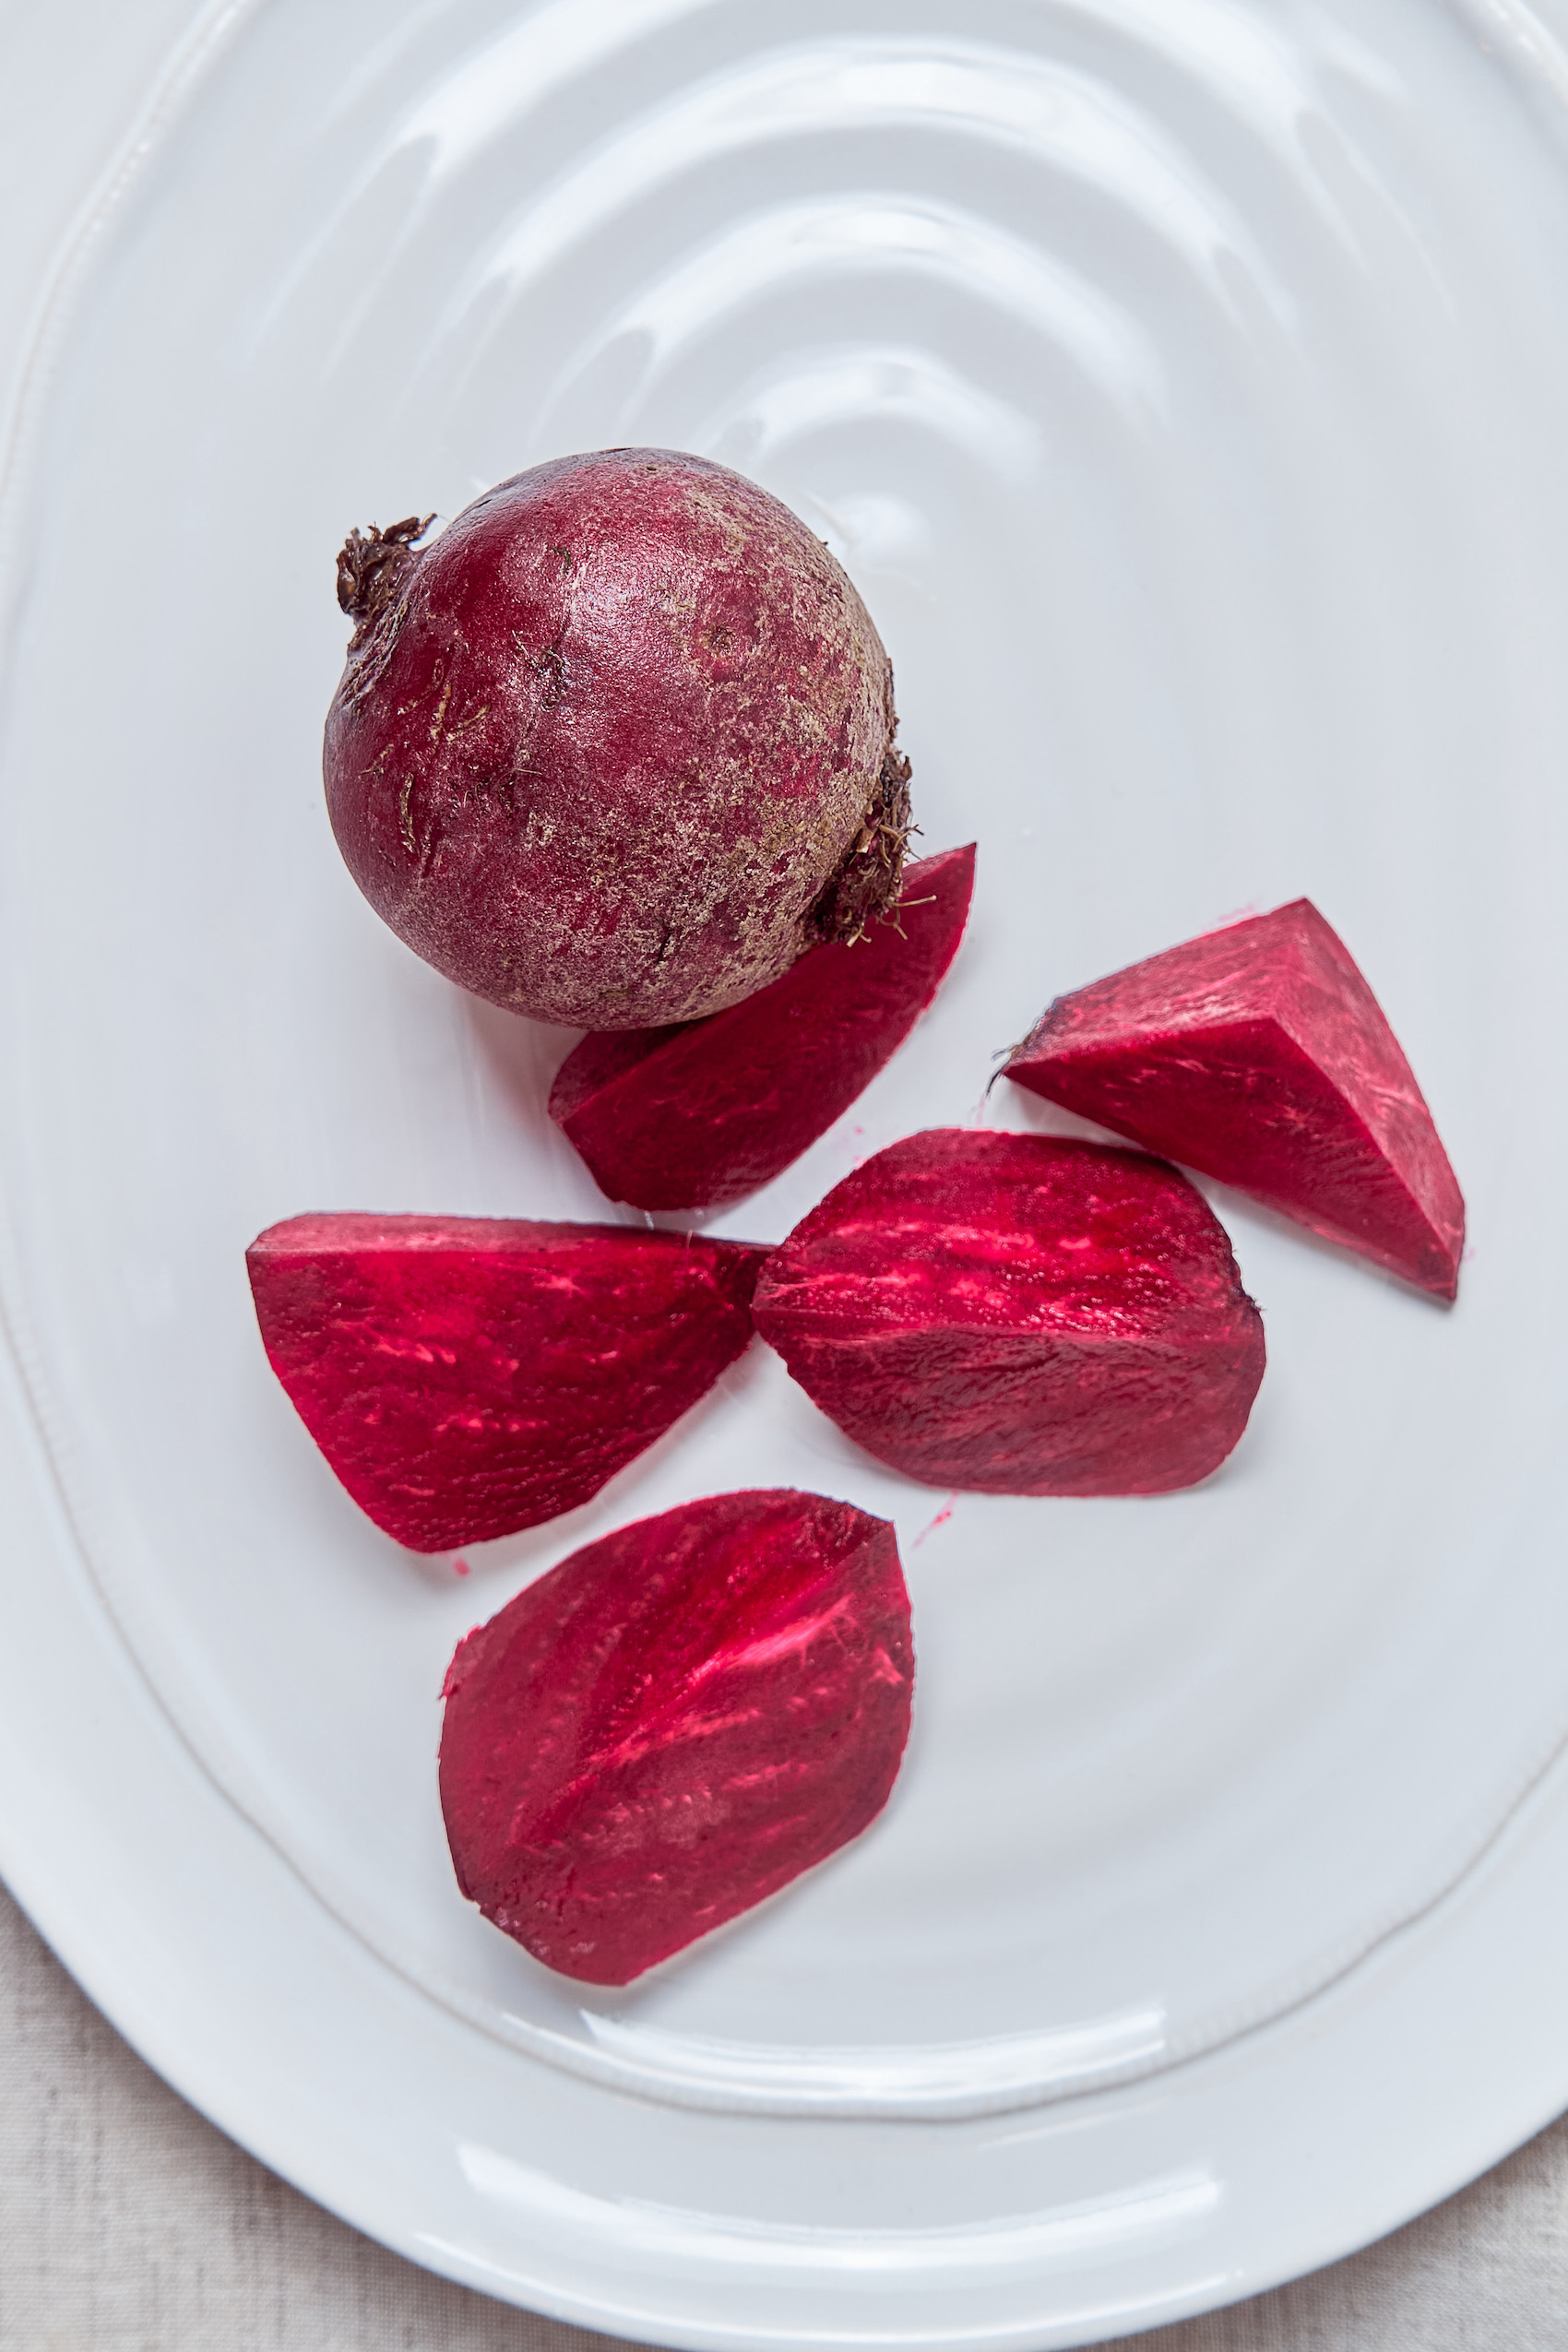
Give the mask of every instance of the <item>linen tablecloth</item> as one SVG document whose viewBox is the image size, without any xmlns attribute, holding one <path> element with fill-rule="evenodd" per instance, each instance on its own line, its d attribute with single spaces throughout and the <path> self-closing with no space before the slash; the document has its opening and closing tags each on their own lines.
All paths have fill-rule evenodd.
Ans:
<svg viewBox="0 0 1568 2352">
<path fill-rule="evenodd" d="M 586 2352 L 611 2340 L 514 2310 L 422 2272 L 317 2208 L 234 2146 L 150 2072 L 81 1994 L 0 1888 L 0 2352 Z M 1380 2244 L 1307 2279 L 1229 2310 L 1132 2338 L 1139 2352 L 1561 2352 L 1568 2338 L 1568 2117 L 1473 2186 Z"/>
</svg>

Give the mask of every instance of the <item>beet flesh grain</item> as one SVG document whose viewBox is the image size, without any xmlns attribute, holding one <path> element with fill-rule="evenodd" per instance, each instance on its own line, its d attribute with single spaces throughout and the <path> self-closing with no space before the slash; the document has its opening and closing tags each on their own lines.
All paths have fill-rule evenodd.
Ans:
<svg viewBox="0 0 1568 2352">
<path fill-rule="evenodd" d="M 913 1668 L 909 1603 L 892 1526 L 847 1504 L 788 1490 L 731 1493 L 689 1503 L 623 1529 L 577 1551 L 460 1643 L 446 1678 L 439 1786 L 454 1865 L 462 1892 L 544 1965 L 590 1984 L 623 1985 L 777 1891 L 860 1834 L 886 1804 L 909 1735 Z"/>
<path fill-rule="evenodd" d="M 751 1245 L 605 1226 L 343 1214 L 300 1217 L 267 1229 L 246 1253 L 262 1339 L 273 1370 L 342 1485 L 380 1528 L 410 1550 L 434 1552 L 516 1532 L 580 1505 L 695 1403 L 751 1339 L 749 1301 L 765 1251 Z"/>
<path fill-rule="evenodd" d="M 1367 983 L 1340 940 L 1305 898 L 1198 938 L 1055 1001 L 1005 1067 L 1015 1083 L 1237 1188 L 1444 1300 L 1455 1297 L 1466 1221 L 1463 1197 L 1414 1075 Z"/>
<path fill-rule="evenodd" d="M 753 1301 L 755 1325 L 817 1405 L 854 1441 L 894 1468 L 935 1486 L 1029 1495 L 1142 1494 L 1185 1487 L 1213 1472 L 1239 1441 L 1265 1369 L 1262 1319 L 1242 1288 L 1226 1234 L 1196 1190 L 1170 1167 L 1139 1153 L 1053 1138 L 940 1129 L 911 1136 L 875 1156 L 833 1190 L 766 1261 Z"/>
<path fill-rule="evenodd" d="M 972 895 L 975 851 L 973 844 L 909 864 L 897 919 L 873 923 L 855 945 L 826 944 L 809 951 L 772 985 L 703 1023 L 651 1030 L 592 1032 L 565 1058 L 551 1092 L 550 1111 L 608 1196 L 647 1209 L 676 1210 L 729 1204 L 772 1180 L 833 1124 L 887 1061 L 936 993 L 961 941 Z"/>
<path fill-rule="evenodd" d="M 339 559 L 339 594 L 357 626 L 327 724 L 324 765 L 330 821 L 350 871 L 376 911 L 412 949 L 456 982 L 507 1008 L 549 1020 L 612 1029 L 687 1021 L 719 1011 L 774 980 L 817 939 L 850 938 L 897 897 L 909 815 L 909 763 L 896 750 L 891 665 L 856 590 L 822 542 L 781 503 L 727 468 L 665 449 L 622 449 L 562 458 L 499 484 L 421 550 L 419 518 L 350 540 Z"/>
</svg>

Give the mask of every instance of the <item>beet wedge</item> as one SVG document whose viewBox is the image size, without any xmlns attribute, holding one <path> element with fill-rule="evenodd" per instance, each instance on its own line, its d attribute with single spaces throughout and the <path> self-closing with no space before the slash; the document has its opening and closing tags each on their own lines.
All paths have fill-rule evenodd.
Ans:
<svg viewBox="0 0 1568 2352">
<path fill-rule="evenodd" d="M 622 1985 L 776 1892 L 860 1834 L 885 1805 L 909 1737 L 913 1669 L 909 1603 L 892 1526 L 845 1503 L 785 1489 L 729 1494 L 687 1503 L 580 1549 L 460 1643 L 445 1678 L 440 1792 L 456 1874 L 464 1895 L 546 1966 L 590 1984 Z"/>
<path fill-rule="evenodd" d="M 378 1526 L 409 1549 L 433 1552 L 515 1532 L 578 1506 L 691 1408 L 750 1341 L 749 1301 L 765 1251 L 751 1245 L 609 1226 L 350 1214 L 299 1217 L 264 1231 L 246 1254 L 261 1335 L 273 1370 L 341 1483 Z"/>
<path fill-rule="evenodd" d="M 569 1054 L 557 1074 L 548 1107 L 607 1196 L 647 1209 L 691 1209 L 732 1202 L 774 1179 L 837 1120 L 885 1064 L 933 997 L 960 944 L 972 895 L 975 851 L 971 845 L 909 864 L 897 921 L 873 922 L 855 945 L 826 944 L 806 952 L 783 976 L 742 1002 L 701 1022 L 661 1028 L 590 1032 Z"/>
<path fill-rule="evenodd" d="M 1168 1164 L 1121 1148 L 998 1132 L 939 1130 L 913 1135 L 873 1157 L 832 1191 L 766 1261 L 753 1304 L 756 1326 L 814 1400 L 857 1444 L 909 1477 L 942 1487 L 1037 1495 L 1141 1495 L 1189 1486 L 1216 1469 L 1240 1439 L 1265 1366 L 1262 1318 L 1243 1289 L 1226 1234 L 1196 1190 Z"/>
<path fill-rule="evenodd" d="M 1446 1301 L 1455 1297 L 1465 1227 L 1464 1201 L 1423 1096 L 1388 1023 L 1345 945 L 1307 899 L 1191 941 L 1055 1001 L 1005 1066 L 1015 1083 L 1254 1196 L 1307 1227 Z"/>
</svg>

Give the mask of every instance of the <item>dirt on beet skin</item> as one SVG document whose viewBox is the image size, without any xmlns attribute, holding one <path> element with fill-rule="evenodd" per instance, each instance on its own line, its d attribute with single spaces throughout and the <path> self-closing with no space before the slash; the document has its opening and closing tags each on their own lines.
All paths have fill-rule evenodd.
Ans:
<svg viewBox="0 0 1568 2352">
<path fill-rule="evenodd" d="M 909 816 L 908 761 L 896 750 L 892 667 L 856 589 L 824 544 L 781 502 L 728 469 L 678 452 L 624 449 L 565 457 L 505 481 L 469 507 L 425 548 L 420 517 L 349 539 L 339 560 L 339 599 L 357 624 L 326 729 L 325 772 L 330 820 L 350 873 L 378 913 L 415 952 L 459 984 L 511 1010 L 603 1030 L 687 1021 L 722 1010 L 779 976 L 808 945 L 854 936 L 897 897 Z"/>
</svg>

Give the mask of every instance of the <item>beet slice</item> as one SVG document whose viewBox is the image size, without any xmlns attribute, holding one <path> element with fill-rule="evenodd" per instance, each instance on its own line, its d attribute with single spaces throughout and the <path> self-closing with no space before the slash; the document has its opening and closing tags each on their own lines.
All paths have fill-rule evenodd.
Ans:
<svg viewBox="0 0 1568 2352">
<path fill-rule="evenodd" d="M 616 1227 L 526 1221 L 343 1214 L 298 1217 L 264 1231 L 246 1253 L 257 1315 L 270 1364 L 341 1483 L 378 1526 L 411 1550 L 433 1552 L 517 1531 L 582 1504 L 695 1403 L 750 1341 L 749 1301 L 765 1251 L 753 1245 Z"/>
<path fill-rule="evenodd" d="M 1371 990 L 1339 938 L 1306 898 L 1180 945 L 1055 1001 L 1005 1067 L 1015 1083 L 1254 1196 L 1315 1231 L 1448 1301 L 1455 1297 L 1465 1227 L 1464 1200 L 1414 1075 Z"/>
<path fill-rule="evenodd" d="M 1215 1469 L 1240 1439 L 1265 1365 L 1262 1318 L 1243 1289 L 1225 1231 L 1194 1188 L 1168 1164 L 1118 1147 L 994 1132 L 939 1130 L 914 1135 L 876 1155 L 833 1190 L 766 1261 L 753 1304 L 756 1326 L 819 1407 L 868 1452 L 915 1479 L 943 1487 L 1038 1495 L 1141 1494 L 1188 1486 Z"/>
<path fill-rule="evenodd" d="M 548 1966 L 588 1983 L 621 1985 L 766 1898 L 860 1834 L 886 1803 L 909 1735 L 913 1668 L 909 1602 L 892 1526 L 845 1503 L 787 1489 L 728 1494 L 691 1503 L 615 1532 L 575 1552 L 460 1643 L 446 1678 L 440 1762 L 441 1799 L 458 1884 L 493 1921 Z"/>
<path fill-rule="evenodd" d="M 975 852 L 973 844 L 909 864 L 897 922 L 873 923 L 854 945 L 827 944 L 808 951 L 781 977 L 738 1004 L 700 1022 L 659 1028 L 589 1032 L 565 1059 L 557 1075 L 548 1106 L 607 1196 L 647 1209 L 691 1209 L 731 1202 L 771 1181 L 831 1125 L 888 1060 L 935 993 L 961 943 L 972 895 Z"/>
</svg>

